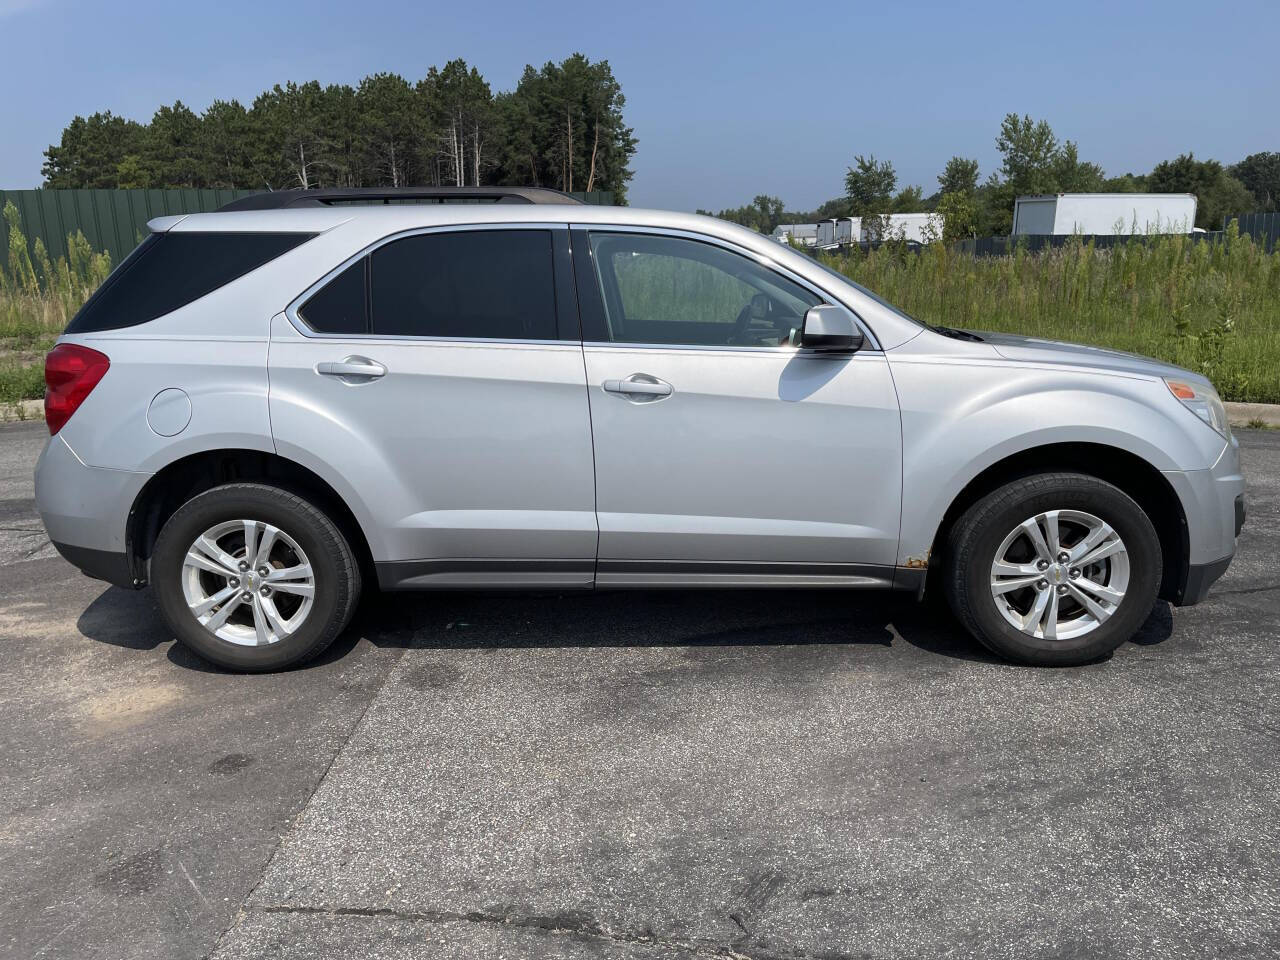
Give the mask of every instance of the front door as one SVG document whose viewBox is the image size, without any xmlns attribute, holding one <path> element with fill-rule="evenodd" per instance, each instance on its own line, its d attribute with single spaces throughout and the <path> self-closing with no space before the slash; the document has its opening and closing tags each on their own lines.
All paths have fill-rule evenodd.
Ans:
<svg viewBox="0 0 1280 960">
<path fill-rule="evenodd" d="M 619 229 L 573 229 L 573 249 L 582 315 L 593 434 L 600 538 L 596 580 L 601 585 L 779 584 L 882 585 L 892 581 L 898 543 L 901 481 L 900 421 L 897 402 L 885 356 L 874 350 L 825 355 L 791 346 L 807 308 L 824 300 L 813 288 L 756 257 L 707 238 Z"/>
<path fill-rule="evenodd" d="M 590 426 L 567 235 L 565 228 L 505 226 L 499 229 L 475 227 L 430 231 L 391 240 L 352 262 L 274 322 L 269 360 L 271 421 L 278 451 L 328 479 L 365 527 L 383 587 L 536 586 L 591 586 L 597 539 Z"/>
</svg>

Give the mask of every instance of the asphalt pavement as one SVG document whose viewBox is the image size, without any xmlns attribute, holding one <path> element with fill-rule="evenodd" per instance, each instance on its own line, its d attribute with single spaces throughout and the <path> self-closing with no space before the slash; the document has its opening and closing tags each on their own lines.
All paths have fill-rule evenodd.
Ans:
<svg viewBox="0 0 1280 960">
<path fill-rule="evenodd" d="M 1181 610 L 1159 603 L 1138 637 L 1105 662 L 1078 669 L 1035 670 L 998 663 L 960 632 L 941 606 L 889 595 L 794 592 L 374 596 L 323 660 L 293 673 L 247 677 L 215 671 L 173 645 L 149 594 L 112 588 L 80 576 L 47 545 L 32 504 L 31 469 L 44 438 L 43 424 L 0 427 L 0 957 L 32 958 L 657 957 L 819 958 L 1280 956 L 1280 576 L 1280 432 L 1241 431 L 1251 511 L 1236 561 L 1205 604 Z"/>
</svg>

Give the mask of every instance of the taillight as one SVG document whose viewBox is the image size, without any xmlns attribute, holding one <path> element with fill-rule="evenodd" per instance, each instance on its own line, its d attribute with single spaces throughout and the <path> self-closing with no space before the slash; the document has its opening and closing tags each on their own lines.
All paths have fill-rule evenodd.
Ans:
<svg viewBox="0 0 1280 960">
<path fill-rule="evenodd" d="M 56 434 L 71 417 L 106 373 L 110 364 L 109 358 L 99 351 L 73 344 L 57 344 L 45 359 L 45 419 L 51 435 Z"/>
</svg>

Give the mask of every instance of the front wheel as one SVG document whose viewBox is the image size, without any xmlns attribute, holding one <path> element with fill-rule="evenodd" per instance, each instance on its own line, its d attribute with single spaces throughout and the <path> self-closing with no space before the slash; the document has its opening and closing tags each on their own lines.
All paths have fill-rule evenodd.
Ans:
<svg viewBox="0 0 1280 960">
<path fill-rule="evenodd" d="M 236 671 L 266 671 L 297 665 L 322 653 L 347 624 L 358 600 L 361 585 L 359 569 L 347 540 L 335 524 L 311 503 L 283 489 L 261 484 L 235 483 L 214 488 L 192 498 L 172 515 L 162 529 L 153 552 L 149 574 L 163 614 L 179 641 L 205 660 Z"/>
<path fill-rule="evenodd" d="M 1055 472 L 1018 479 L 994 491 L 969 508 L 952 528 L 948 543 L 947 596 L 956 616 L 979 641 L 1003 657 L 1033 665 L 1058 666 L 1079 665 L 1107 655 L 1131 637 L 1149 615 L 1157 595 L 1162 565 L 1160 542 L 1148 516 L 1132 498 L 1116 487 L 1092 476 Z"/>
</svg>

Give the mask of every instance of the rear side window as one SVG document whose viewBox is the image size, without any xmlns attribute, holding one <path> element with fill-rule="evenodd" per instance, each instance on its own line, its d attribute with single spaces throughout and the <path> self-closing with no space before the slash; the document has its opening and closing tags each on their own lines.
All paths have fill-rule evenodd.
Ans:
<svg viewBox="0 0 1280 960">
<path fill-rule="evenodd" d="M 557 331 L 551 231 L 542 230 L 487 230 L 425 234 L 403 238 L 376 249 L 370 256 L 369 272 L 372 331 L 375 335 L 507 339 L 556 339 Z"/>
<path fill-rule="evenodd" d="M 357 261 L 332 280 L 310 298 L 298 310 L 299 315 L 315 332 L 339 334 L 359 334 L 368 332 L 366 277 L 366 268 L 368 257 L 364 257 Z"/>
<path fill-rule="evenodd" d="M 84 333 L 123 328 L 145 323 L 190 303 L 231 282 L 310 239 L 314 234 L 296 233 L 216 233 L 172 232 L 150 235 L 120 265 L 77 313 L 65 332 Z"/>
</svg>

